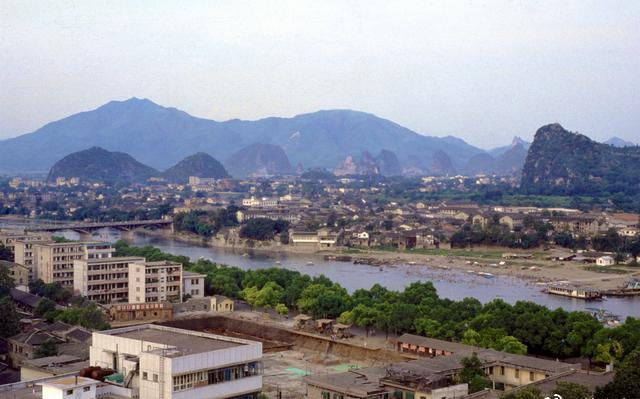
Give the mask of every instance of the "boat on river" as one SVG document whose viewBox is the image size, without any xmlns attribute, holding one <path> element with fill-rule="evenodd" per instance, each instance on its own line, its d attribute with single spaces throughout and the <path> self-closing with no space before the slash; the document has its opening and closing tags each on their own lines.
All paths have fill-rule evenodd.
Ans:
<svg viewBox="0 0 640 399">
<path fill-rule="evenodd" d="M 600 300 L 602 297 L 602 293 L 598 290 L 566 284 L 549 284 L 546 291 L 550 294 L 564 296 L 581 299 L 588 300 Z"/>
</svg>

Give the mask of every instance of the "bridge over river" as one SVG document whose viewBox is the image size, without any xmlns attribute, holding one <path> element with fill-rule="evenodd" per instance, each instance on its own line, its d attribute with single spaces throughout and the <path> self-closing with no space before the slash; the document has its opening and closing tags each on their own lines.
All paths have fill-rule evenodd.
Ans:
<svg viewBox="0 0 640 399">
<path fill-rule="evenodd" d="M 107 228 L 119 230 L 125 233 L 129 234 L 138 229 L 148 228 L 173 230 L 173 221 L 170 217 L 165 219 L 143 220 L 120 221 L 114 222 L 85 222 L 61 224 L 56 224 L 38 225 L 31 227 L 26 227 L 24 231 L 35 232 L 43 232 L 74 231 L 80 233 L 81 237 L 86 238 L 90 238 L 92 234 L 96 231 Z"/>
</svg>

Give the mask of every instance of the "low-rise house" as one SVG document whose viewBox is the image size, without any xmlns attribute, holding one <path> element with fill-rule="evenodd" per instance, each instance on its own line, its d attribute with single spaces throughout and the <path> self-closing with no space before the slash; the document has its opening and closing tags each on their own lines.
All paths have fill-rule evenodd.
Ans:
<svg viewBox="0 0 640 399">
<path fill-rule="evenodd" d="M 68 354 L 78 356 L 85 359 L 88 355 L 88 348 L 91 338 L 91 333 L 83 328 L 77 326 L 73 326 L 60 322 L 49 323 L 41 322 L 32 326 L 29 330 L 8 338 L 9 349 L 9 358 L 13 367 L 19 367 L 24 361 L 36 358 L 39 347 L 46 342 L 52 342 L 57 346 L 58 354 Z"/>
<path fill-rule="evenodd" d="M 113 321 L 123 323 L 135 321 L 148 321 L 173 320 L 173 304 L 169 302 L 160 302 L 158 303 L 141 303 L 131 304 L 127 303 L 121 304 L 114 304 L 108 307 L 109 318 Z"/>
<path fill-rule="evenodd" d="M 20 381 L 29 381 L 42 378 L 78 372 L 89 365 L 88 359 L 82 359 L 74 355 L 64 354 L 60 355 L 39 358 L 35 359 L 25 360 L 20 368 Z"/>
<path fill-rule="evenodd" d="M 13 280 L 15 286 L 22 290 L 26 291 L 29 281 L 29 270 L 27 267 L 14 262 L 4 261 L 6 260 L 0 260 L 0 268 L 7 268 L 9 274 Z"/>
<path fill-rule="evenodd" d="M 499 223 L 508 226 L 512 230 L 518 227 L 522 227 L 524 224 L 524 220 L 527 215 L 521 214 L 506 214 L 499 217 Z"/>
<path fill-rule="evenodd" d="M 615 264 L 615 262 L 614 258 L 608 255 L 603 256 L 599 257 L 596 260 L 596 264 L 599 266 L 611 266 Z"/>
<path fill-rule="evenodd" d="M 234 301 L 226 296 L 218 295 L 214 295 L 211 300 L 211 310 L 217 312 L 230 312 L 234 311 Z"/>
</svg>

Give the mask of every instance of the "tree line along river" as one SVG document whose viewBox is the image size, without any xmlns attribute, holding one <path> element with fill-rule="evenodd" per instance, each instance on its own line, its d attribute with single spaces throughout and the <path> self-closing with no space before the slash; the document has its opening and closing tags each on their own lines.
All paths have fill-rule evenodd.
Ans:
<svg viewBox="0 0 640 399">
<path fill-rule="evenodd" d="M 389 289 L 400 290 L 415 281 L 432 281 L 440 296 L 456 300 L 460 300 L 466 297 L 474 297 L 484 303 L 496 298 L 512 303 L 521 300 L 531 301 L 554 309 L 560 307 L 568 311 L 579 310 L 602 309 L 624 318 L 628 316 L 640 317 L 640 297 L 610 297 L 600 301 L 588 301 L 551 295 L 542 291 L 543 287 L 515 277 L 495 275 L 492 279 L 468 274 L 461 270 L 451 268 L 446 270 L 422 265 L 399 264 L 382 268 L 348 262 L 328 261 L 314 255 L 244 251 L 240 251 L 211 247 L 200 243 L 180 240 L 172 237 L 136 233 L 128 240 L 129 244 L 137 246 L 152 245 L 168 253 L 187 256 L 195 260 L 202 258 L 218 263 L 236 266 L 243 269 L 256 269 L 274 267 L 281 267 L 313 276 L 323 274 L 330 279 L 339 283 L 350 292 L 360 288 L 367 289 L 377 283 Z M 94 234 L 94 239 L 114 242 L 121 238 L 117 230 L 104 229 Z M 70 239 L 78 239 L 78 233 L 66 231 L 60 234 Z M 0 222 L 0 227 L 19 227 L 14 223 Z"/>
</svg>

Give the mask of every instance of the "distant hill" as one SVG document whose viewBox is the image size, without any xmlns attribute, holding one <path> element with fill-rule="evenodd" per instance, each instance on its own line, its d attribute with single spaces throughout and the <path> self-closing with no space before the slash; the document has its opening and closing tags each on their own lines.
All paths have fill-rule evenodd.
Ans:
<svg viewBox="0 0 640 399">
<path fill-rule="evenodd" d="M 503 153 L 498 156 L 496 162 L 496 173 L 503 175 L 515 175 L 520 174 L 525 162 L 527 156 L 529 145 L 526 146 L 522 143 L 517 143 Z"/>
<path fill-rule="evenodd" d="M 429 169 L 431 174 L 438 175 L 455 175 L 456 171 L 448 155 L 442 150 L 438 150 L 434 155 Z"/>
<path fill-rule="evenodd" d="M 525 192 L 539 194 L 580 194 L 624 192 L 628 194 L 640 194 L 640 147 L 629 147 L 619 148 L 596 142 L 583 135 L 567 131 L 560 124 L 551 124 L 541 127 L 536 133 L 535 138 L 528 152 L 521 179 L 521 187 Z"/>
<path fill-rule="evenodd" d="M 397 156 L 394 152 L 387 150 L 381 150 L 375 158 L 375 161 L 378 167 L 380 174 L 386 176 L 399 176 L 403 174 L 403 169 L 401 164 Z"/>
<path fill-rule="evenodd" d="M 290 118 L 271 117 L 254 121 L 232 120 L 221 122 L 194 117 L 178 109 L 160 106 L 146 99 L 131 98 L 125 101 L 112 101 L 94 110 L 79 113 L 48 124 L 31 133 L 0 141 L 0 152 L 12 155 L 0 157 L 0 172 L 47 171 L 56 161 L 73 152 L 96 146 L 112 151 L 122 151 L 130 154 L 141 162 L 161 170 L 168 168 L 187 156 L 197 152 L 205 152 L 220 160 L 225 160 L 241 149 L 256 143 L 272 144 L 282 148 L 292 164 L 302 164 L 307 169 L 319 167 L 331 169 L 349 154 L 359 154 L 365 150 L 374 155 L 383 150 L 393 151 L 403 167 L 428 170 L 436 151 L 444 151 L 456 168 L 462 168 L 472 156 L 484 151 L 454 137 L 441 137 L 424 136 L 390 121 L 368 113 L 349 110 L 328 110 L 298 115 Z"/>
<path fill-rule="evenodd" d="M 93 147 L 88 149 L 72 153 L 66 156 L 54 164 L 50 170 L 48 176 L 48 180 L 52 181 L 59 177 L 69 178 L 74 177 L 89 181 L 118 182 L 141 182 L 152 176 L 157 175 L 158 171 L 139 162 L 129 155 L 121 152 L 111 152 L 99 147 Z"/>
<path fill-rule="evenodd" d="M 271 144 L 255 143 L 241 149 L 232 155 L 225 163 L 226 167 L 234 177 L 284 175 L 295 173 L 286 154 L 280 146 Z"/>
<path fill-rule="evenodd" d="M 338 164 L 334 170 L 334 174 L 337 176 L 356 175 L 375 175 L 380 174 L 380 169 L 375 158 L 368 152 L 366 150 L 360 154 L 358 158 L 356 159 L 350 155 L 345 158 L 340 164 Z"/>
<path fill-rule="evenodd" d="M 493 148 L 487 152 L 494 157 L 498 157 L 502 155 L 517 145 L 521 145 L 524 150 L 527 151 L 532 143 L 526 141 L 518 136 L 514 136 L 510 145 Z"/>
<path fill-rule="evenodd" d="M 168 181 L 184 183 L 188 181 L 189 176 L 223 178 L 229 177 L 228 173 L 222 164 L 208 154 L 200 152 L 187 157 L 168 169 L 163 173 L 163 177 Z"/>
<path fill-rule="evenodd" d="M 613 137 L 604 142 L 604 144 L 606 144 L 611 145 L 617 147 L 628 147 L 634 146 L 638 145 L 634 143 L 620 138 L 618 137 Z"/>
</svg>

